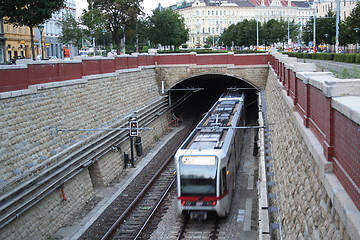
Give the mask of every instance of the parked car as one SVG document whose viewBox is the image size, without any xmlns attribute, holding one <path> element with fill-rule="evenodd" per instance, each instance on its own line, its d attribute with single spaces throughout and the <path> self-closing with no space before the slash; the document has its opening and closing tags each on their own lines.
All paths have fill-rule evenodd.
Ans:
<svg viewBox="0 0 360 240">
<path fill-rule="evenodd" d="M 9 64 L 11 65 L 12 64 L 16 64 L 16 60 L 20 59 L 24 59 L 24 57 L 22 56 L 15 56 L 10 60 Z"/>
</svg>

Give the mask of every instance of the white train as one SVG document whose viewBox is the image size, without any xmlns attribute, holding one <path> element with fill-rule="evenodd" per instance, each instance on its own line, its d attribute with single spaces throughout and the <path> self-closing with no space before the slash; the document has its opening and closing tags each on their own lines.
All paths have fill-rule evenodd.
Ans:
<svg viewBox="0 0 360 240">
<path fill-rule="evenodd" d="M 224 93 L 204 117 L 178 150 L 175 156 L 175 160 L 177 177 L 177 211 L 179 215 L 184 214 L 190 214 L 190 218 L 195 218 L 206 219 L 208 212 L 215 212 L 220 217 L 226 216 L 230 210 L 231 201 L 235 185 L 236 172 L 240 161 L 240 147 L 243 135 L 243 131 L 234 127 L 244 126 L 244 93 L 238 91 L 232 92 L 229 91 Z"/>
</svg>

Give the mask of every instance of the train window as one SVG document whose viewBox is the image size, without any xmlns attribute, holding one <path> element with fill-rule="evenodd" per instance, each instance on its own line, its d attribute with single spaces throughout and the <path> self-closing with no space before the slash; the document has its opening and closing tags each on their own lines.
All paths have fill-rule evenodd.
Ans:
<svg viewBox="0 0 360 240">
<path fill-rule="evenodd" d="M 180 176 L 181 194 L 187 196 L 201 195 L 212 196 L 216 195 L 216 165 L 192 165 L 182 164 L 180 171 L 179 170 Z"/>
<path fill-rule="evenodd" d="M 228 191 L 227 186 L 227 173 L 226 168 L 223 168 L 221 171 L 221 182 L 220 187 L 221 185 L 220 194 L 221 195 L 222 195 Z"/>
</svg>

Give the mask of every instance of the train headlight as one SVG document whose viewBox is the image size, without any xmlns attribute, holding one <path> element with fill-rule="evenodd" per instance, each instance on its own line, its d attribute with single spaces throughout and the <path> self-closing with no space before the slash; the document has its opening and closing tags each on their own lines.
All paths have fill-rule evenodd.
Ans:
<svg viewBox="0 0 360 240">
<path fill-rule="evenodd" d="M 217 202 L 218 201 L 212 201 L 212 206 L 216 206 Z"/>
</svg>

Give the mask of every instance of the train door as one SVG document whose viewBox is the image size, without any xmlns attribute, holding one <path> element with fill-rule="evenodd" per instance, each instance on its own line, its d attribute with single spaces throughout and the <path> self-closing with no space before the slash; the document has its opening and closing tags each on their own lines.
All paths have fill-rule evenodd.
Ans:
<svg viewBox="0 0 360 240">
<path fill-rule="evenodd" d="M 229 212 L 230 205 L 232 192 L 230 188 L 229 190 L 230 185 L 229 187 L 228 171 L 226 166 L 221 169 L 220 176 L 220 196 L 224 196 L 222 199 L 222 203 L 221 205 L 224 216 L 225 215 Z"/>
</svg>

